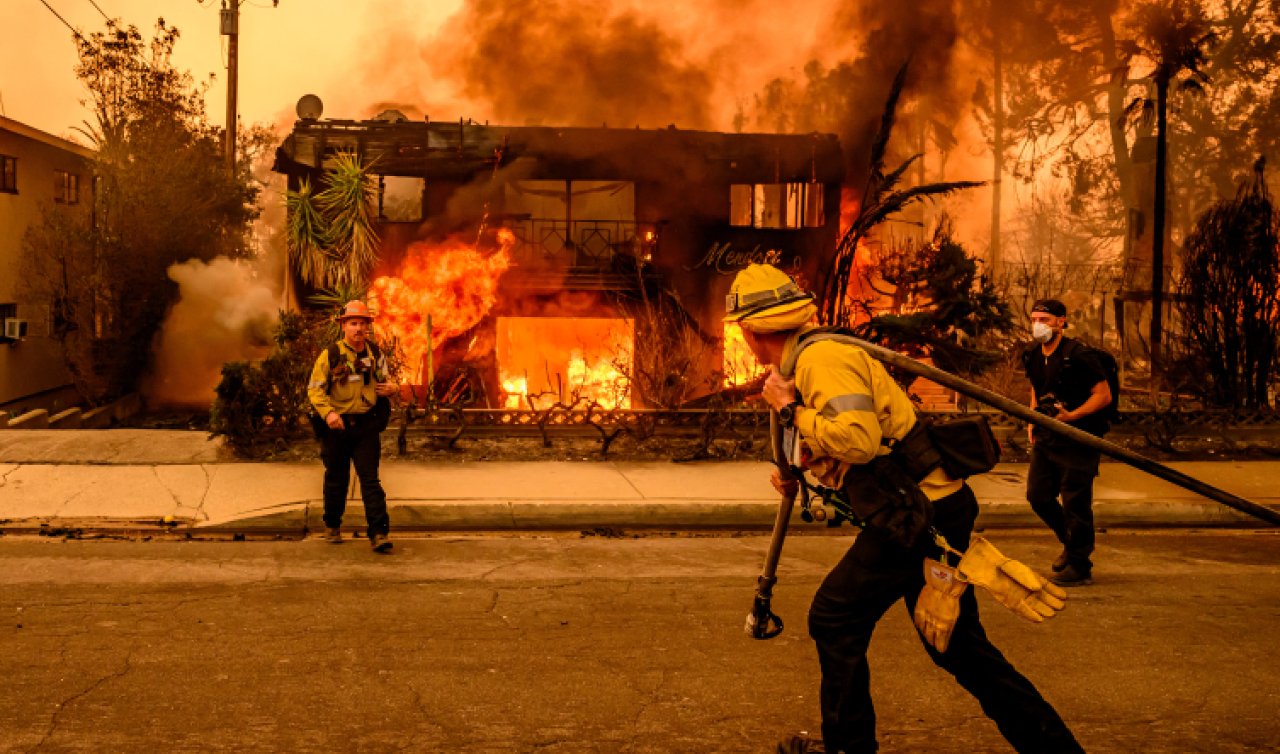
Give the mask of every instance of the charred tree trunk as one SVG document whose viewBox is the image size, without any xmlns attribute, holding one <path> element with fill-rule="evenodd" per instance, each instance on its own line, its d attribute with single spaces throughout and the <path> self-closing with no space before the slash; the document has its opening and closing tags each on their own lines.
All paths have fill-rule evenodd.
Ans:
<svg viewBox="0 0 1280 754">
<path fill-rule="evenodd" d="M 1155 201 L 1153 217 L 1152 278 L 1152 308 L 1149 335 L 1152 398 L 1155 399 L 1161 366 L 1161 343 L 1163 336 L 1164 272 L 1164 257 L 1166 232 L 1167 178 L 1167 100 L 1170 76 L 1166 70 L 1157 73 L 1157 147 L 1155 173 Z"/>
<path fill-rule="evenodd" d="M 990 233 L 990 243 L 988 255 L 988 273 L 993 276 L 997 274 L 1001 259 L 1001 239 L 1000 235 L 1002 192 L 1002 182 L 1005 145 L 1004 141 L 1005 115 L 1003 92 L 1003 63 L 1002 44 L 999 23 L 1000 4 L 993 1 L 990 5 L 990 26 L 993 44 L 993 157 L 992 202 Z"/>
</svg>

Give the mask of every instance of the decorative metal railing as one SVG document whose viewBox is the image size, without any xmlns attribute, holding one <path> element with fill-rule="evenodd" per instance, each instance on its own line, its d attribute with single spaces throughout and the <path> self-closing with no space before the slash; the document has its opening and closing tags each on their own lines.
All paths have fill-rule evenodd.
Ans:
<svg viewBox="0 0 1280 754">
<path fill-rule="evenodd" d="M 700 433 L 758 439 L 767 438 L 768 412 L 760 409 L 608 409 L 580 404 L 571 408 L 558 407 L 540 410 L 522 409 L 490 409 L 439 407 L 429 409 L 415 408 L 403 410 L 395 421 L 404 431 L 457 438 L 468 435 L 598 435 L 609 438 L 625 432 L 644 437 L 656 435 L 694 436 Z M 1258 411 L 1196 410 L 1175 412 L 1124 412 L 1113 426 L 1113 433 L 1163 436 L 1175 429 L 1180 434 L 1197 431 L 1211 433 L 1226 428 L 1280 428 L 1280 412 Z M 1003 434 L 1024 427 L 1024 422 L 1000 412 L 983 411 L 996 431 Z M 923 417 L 942 419 L 957 416 L 955 411 L 920 412 Z"/>
<path fill-rule="evenodd" d="M 571 221 L 544 219 L 505 220 L 504 225 L 514 233 L 517 242 L 512 252 L 514 264 L 534 266 L 552 261 L 562 266 L 595 268 L 606 267 L 616 254 L 623 253 L 638 255 L 655 252 L 657 241 L 655 226 L 631 221 L 601 220 L 585 220 Z"/>
</svg>

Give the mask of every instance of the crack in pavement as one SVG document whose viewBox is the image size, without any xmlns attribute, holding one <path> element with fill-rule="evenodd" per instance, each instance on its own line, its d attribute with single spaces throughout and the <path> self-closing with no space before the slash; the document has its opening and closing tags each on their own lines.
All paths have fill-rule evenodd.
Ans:
<svg viewBox="0 0 1280 754">
<path fill-rule="evenodd" d="M 88 491 L 89 487 L 86 487 L 81 489 L 62 501 L 52 515 L 48 517 L 48 520 L 54 520 L 60 518 L 63 511 L 70 503 Z"/>
<path fill-rule="evenodd" d="M 197 513 L 201 515 L 206 522 L 211 518 L 204 510 L 208 494 L 211 490 L 211 476 L 207 464 L 200 464 L 200 467 L 205 477 L 205 487 L 198 504 L 196 508 Z"/>
<path fill-rule="evenodd" d="M 41 739 L 31 750 L 35 751 L 41 749 L 54 734 L 58 726 L 60 717 L 68 706 L 90 694 L 109 681 L 123 676 L 131 670 L 132 652 L 126 655 L 123 667 L 119 670 L 102 677 L 83 690 L 72 695 L 63 701 L 56 704 L 56 709 L 51 718 L 48 730 Z"/>
<path fill-rule="evenodd" d="M 429 721 L 429 713 L 425 706 L 420 693 L 416 687 L 411 683 L 405 684 L 411 693 L 411 703 L 414 709 L 416 709 L 420 717 Z M 404 745 L 398 748 L 397 751 L 407 751 L 416 750 L 416 742 L 420 734 L 415 731 L 409 738 Z"/>
<path fill-rule="evenodd" d="M 22 462 L 14 465 L 14 468 L 7 471 L 0 475 L 0 487 L 6 486 L 9 475 L 21 468 L 23 466 Z"/>
<path fill-rule="evenodd" d="M 632 724 L 633 730 L 633 736 L 624 751 L 633 751 L 638 742 L 640 725 L 642 719 L 649 708 L 661 701 L 657 699 L 668 679 L 668 672 L 666 668 L 660 668 L 658 681 L 648 693 L 647 700 L 642 700 L 638 705 L 638 709 Z"/>
<path fill-rule="evenodd" d="M 184 509 L 190 509 L 195 511 L 194 519 L 202 519 L 208 521 L 210 517 L 203 509 L 211 487 L 211 478 L 205 464 L 200 464 L 199 466 L 205 478 L 204 490 L 198 503 L 194 506 L 187 505 L 180 500 L 178 494 L 168 486 L 158 473 L 158 465 L 151 465 L 153 474 L 160 485 L 170 496 L 175 507 L 174 516 Z"/>
</svg>

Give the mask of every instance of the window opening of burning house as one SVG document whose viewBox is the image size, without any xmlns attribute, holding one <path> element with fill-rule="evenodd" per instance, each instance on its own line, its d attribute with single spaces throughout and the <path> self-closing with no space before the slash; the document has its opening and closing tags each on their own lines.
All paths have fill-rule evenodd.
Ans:
<svg viewBox="0 0 1280 754">
<path fill-rule="evenodd" d="M 418 177 L 387 175 L 380 175 L 378 179 L 378 197 L 379 219 L 384 222 L 421 222 L 424 216 L 423 207 L 425 184 L 425 179 Z"/>
<path fill-rule="evenodd" d="M 545 410 L 557 403 L 583 409 L 593 401 L 604 409 L 631 408 L 631 388 L 628 376 L 634 345 L 633 320 L 601 317 L 498 317 L 496 351 L 505 408 Z"/>
<path fill-rule="evenodd" d="M 514 232 L 518 243 L 513 255 L 517 265 L 553 261 L 568 267 L 604 267 L 617 251 L 631 248 L 636 242 L 635 197 L 634 183 L 626 181 L 579 180 L 512 180 L 504 186 L 504 211 L 507 226 Z"/>
<path fill-rule="evenodd" d="M 730 188 L 730 225 L 741 227 L 789 229 L 822 227 L 825 223 L 823 200 L 824 185 L 820 183 L 793 182 L 766 184 L 732 184 Z"/>
</svg>

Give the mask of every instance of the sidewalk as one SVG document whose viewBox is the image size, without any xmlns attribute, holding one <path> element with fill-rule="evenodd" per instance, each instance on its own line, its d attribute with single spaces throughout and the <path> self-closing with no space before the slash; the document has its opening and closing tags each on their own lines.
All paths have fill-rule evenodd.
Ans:
<svg viewBox="0 0 1280 754">
<path fill-rule="evenodd" d="M 0 431 L 0 531 L 78 530 L 132 532 L 170 530 L 195 534 L 277 534 L 297 537 L 322 529 L 320 490 L 322 467 L 314 463 L 240 463 L 227 460 L 217 444 L 198 432 L 131 430 Z M 381 472 L 395 531 L 658 529 L 769 529 L 778 499 L 767 482 L 770 464 L 755 462 L 544 462 L 524 463 L 468 462 L 453 464 L 401 462 L 385 459 Z M 1119 463 L 1104 463 L 1095 488 L 1095 513 L 1098 527 L 1267 525 Z M 1001 464 L 995 471 L 970 481 L 982 505 L 979 527 L 1041 526 L 1024 499 L 1026 464 Z M 1176 463 L 1172 467 L 1247 499 L 1280 509 L 1280 461 Z M 362 529 L 363 517 L 354 480 L 345 528 Z"/>
</svg>

